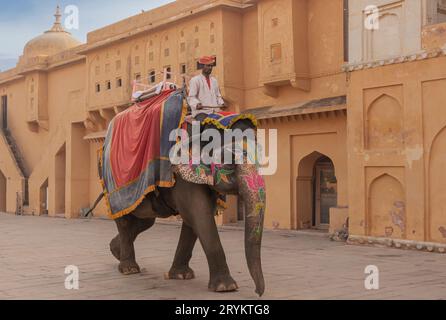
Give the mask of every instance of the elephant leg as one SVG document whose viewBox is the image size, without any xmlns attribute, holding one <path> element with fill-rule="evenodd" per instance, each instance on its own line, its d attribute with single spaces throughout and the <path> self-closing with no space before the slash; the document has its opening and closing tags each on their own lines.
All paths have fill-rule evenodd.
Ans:
<svg viewBox="0 0 446 320">
<path fill-rule="evenodd" d="M 216 207 L 216 198 L 207 186 L 191 184 L 179 178 L 176 185 L 175 200 L 184 220 L 190 225 L 197 236 L 205 252 L 208 261 L 210 273 L 209 290 L 217 292 L 228 292 L 237 290 L 238 286 L 231 276 L 224 251 L 221 243 L 215 219 Z"/>
<path fill-rule="evenodd" d="M 138 235 L 152 227 L 155 221 L 154 219 L 138 219 L 136 224 L 135 225 L 136 230 L 133 232 L 136 233 L 135 240 Z M 121 241 L 119 233 L 111 242 L 110 245 L 110 249 L 114 257 L 119 261 L 120 261 L 120 255 Z"/>
<path fill-rule="evenodd" d="M 196 232 L 200 240 L 200 242 L 204 250 L 208 261 L 210 274 L 209 289 L 216 292 L 230 292 L 238 289 L 238 285 L 232 277 L 227 264 L 226 258 L 220 239 L 214 216 L 216 212 L 209 212 L 198 217 L 194 223 Z"/>
<path fill-rule="evenodd" d="M 110 243 L 110 250 L 114 257 L 119 261 L 120 261 L 120 246 L 121 248 L 120 239 L 120 235 L 118 234 Z"/>
<path fill-rule="evenodd" d="M 189 263 L 192 257 L 193 250 L 195 246 L 197 240 L 197 236 L 191 227 L 190 227 L 185 223 L 183 223 L 182 229 L 178 246 L 175 256 L 173 264 L 169 272 L 165 276 L 166 280 L 190 280 L 195 278 L 194 271 L 189 267 Z"/>
<path fill-rule="evenodd" d="M 123 275 L 128 275 L 140 273 L 140 268 L 136 262 L 136 259 L 134 246 L 134 242 L 139 234 L 147 230 L 153 226 L 155 222 L 155 219 L 139 219 L 132 215 L 128 215 L 116 220 L 119 233 L 120 234 L 111 241 L 110 246 L 112 254 L 120 261 L 119 270 Z"/>
</svg>

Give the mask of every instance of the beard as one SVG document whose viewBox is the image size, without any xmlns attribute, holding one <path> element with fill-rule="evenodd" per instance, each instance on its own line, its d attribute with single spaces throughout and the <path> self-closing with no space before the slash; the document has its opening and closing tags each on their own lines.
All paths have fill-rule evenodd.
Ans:
<svg viewBox="0 0 446 320">
<path fill-rule="evenodd" d="M 207 76 L 210 76 L 211 75 L 213 70 L 211 69 L 207 70 L 203 70 L 203 74 Z"/>
</svg>

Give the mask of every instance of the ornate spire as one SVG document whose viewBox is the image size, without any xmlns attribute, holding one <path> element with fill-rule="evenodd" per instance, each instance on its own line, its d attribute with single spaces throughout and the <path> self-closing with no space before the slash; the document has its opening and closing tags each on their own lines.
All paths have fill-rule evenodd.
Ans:
<svg viewBox="0 0 446 320">
<path fill-rule="evenodd" d="M 53 27 L 47 32 L 65 32 L 61 22 L 62 15 L 60 10 L 60 6 L 58 5 L 56 9 L 56 12 L 54 16 L 55 17 L 55 21 Z"/>
</svg>

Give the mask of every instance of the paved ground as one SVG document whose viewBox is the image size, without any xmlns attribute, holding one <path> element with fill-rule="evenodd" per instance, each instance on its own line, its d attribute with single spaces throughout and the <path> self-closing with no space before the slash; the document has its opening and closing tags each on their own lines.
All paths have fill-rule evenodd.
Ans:
<svg viewBox="0 0 446 320">
<path fill-rule="evenodd" d="M 108 251 L 108 243 L 116 233 L 114 222 L 102 220 L 70 220 L 35 217 L 17 217 L 0 213 L 0 299 L 245 299 L 256 299 L 254 288 L 247 269 L 243 249 L 243 232 L 232 228 L 222 228 L 221 235 L 231 270 L 240 287 L 239 292 L 227 294 L 215 294 L 207 291 L 208 269 L 203 251 L 198 245 L 191 265 L 198 277 L 190 282 L 165 281 L 162 274 L 170 268 L 179 235 L 179 226 L 171 223 L 160 223 L 139 238 L 136 245 L 139 264 L 143 269 L 143 274 L 125 277 L 117 272 L 117 263 Z M 295 232 L 280 232 L 266 231 L 265 236 L 263 254 L 264 271 L 267 284 L 266 299 L 446 299 L 446 255 L 390 249 L 349 246 L 332 242 L 321 236 L 300 234 Z M 381 290 L 368 292 L 364 287 L 364 270 L 367 265 L 379 266 Z M 71 292 L 64 288 L 66 265 L 77 265 L 80 270 L 80 290 Z"/>
</svg>

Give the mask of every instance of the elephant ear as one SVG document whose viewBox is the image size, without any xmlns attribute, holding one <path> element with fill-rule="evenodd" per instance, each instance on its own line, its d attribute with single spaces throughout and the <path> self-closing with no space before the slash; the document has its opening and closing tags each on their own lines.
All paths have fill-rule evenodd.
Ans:
<svg viewBox="0 0 446 320">
<path fill-rule="evenodd" d="M 222 168 L 221 169 L 217 169 L 215 176 L 216 176 L 216 184 L 220 184 L 222 182 L 229 184 L 231 183 L 230 178 L 235 172 L 235 170 Z"/>
</svg>

